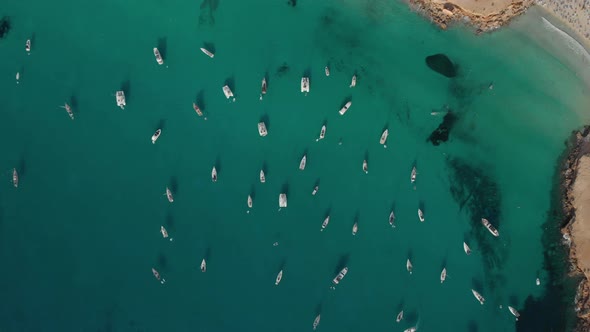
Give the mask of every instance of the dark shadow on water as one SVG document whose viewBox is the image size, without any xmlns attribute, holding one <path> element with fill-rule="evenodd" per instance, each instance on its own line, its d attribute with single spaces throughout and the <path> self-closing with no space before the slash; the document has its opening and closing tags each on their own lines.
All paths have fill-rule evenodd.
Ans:
<svg viewBox="0 0 590 332">
<path fill-rule="evenodd" d="M 419 204 L 418 205 L 419 209 L 423 212 L 424 218 L 425 220 L 426 218 L 426 213 L 425 204 L 423 200 L 419 200 Z"/>
<path fill-rule="evenodd" d="M 131 100 L 131 92 L 130 79 L 129 81 L 128 79 L 121 83 L 120 90 L 124 92 L 125 96 L 126 102 Z"/>
<path fill-rule="evenodd" d="M 282 65 L 277 68 L 276 72 L 275 76 L 276 75 L 279 77 L 281 77 L 285 75 L 289 72 L 290 68 L 286 62 L 285 61 Z"/>
<path fill-rule="evenodd" d="M 206 103 L 204 96 L 204 89 L 202 89 L 197 93 L 195 102 L 202 111 L 205 112 L 206 108 L 207 108 Z"/>
<path fill-rule="evenodd" d="M 259 123 L 260 122 L 264 122 L 268 132 L 269 130 L 270 132 L 271 126 L 268 114 L 266 113 L 260 117 Z"/>
<path fill-rule="evenodd" d="M 427 139 L 427 141 L 431 142 L 435 147 L 449 140 L 451 130 L 457 122 L 458 118 L 456 114 L 450 110 L 449 110 L 443 118 L 443 121 L 439 125 L 430 135 Z"/>
<path fill-rule="evenodd" d="M 283 183 L 283 184 L 281 188 L 281 193 L 283 193 L 287 195 L 288 198 L 289 194 L 289 186 L 287 182 Z"/>
<path fill-rule="evenodd" d="M 364 156 L 364 160 L 368 161 L 367 162 L 367 164 L 368 164 L 370 160 L 369 159 L 369 154 L 368 150 L 369 149 L 365 150 Z"/>
<path fill-rule="evenodd" d="M 17 167 L 17 171 L 19 174 L 19 176 L 25 176 L 27 172 L 27 165 L 26 160 L 24 156 L 21 156 Z"/>
<path fill-rule="evenodd" d="M 265 176 L 266 177 L 268 173 L 268 166 L 266 162 L 267 161 L 263 162 L 261 170 L 264 172 Z"/>
<path fill-rule="evenodd" d="M 279 270 L 276 272 L 278 273 L 278 271 L 282 270 L 283 270 L 286 265 L 286 258 L 283 258 L 280 263 L 279 266 Z"/>
<path fill-rule="evenodd" d="M 481 293 L 481 290 L 485 288 L 484 287 L 483 282 L 479 279 L 475 277 L 473 277 L 471 283 L 472 287 L 471 288 Z"/>
<path fill-rule="evenodd" d="M 311 67 L 310 69 L 309 67 L 305 69 L 303 73 L 303 77 L 308 77 L 310 81 L 310 83 L 311 85 L 312 75 Z"/>
<path fill-rule="evenodd" d="M 408 249 L 407 254 L 407 259 L 408 259 L 412 260 L 413 258 L 413 251 L 412 249 Z"/>
<path fill-rule="evenodd" d="M 234 88 L 235 84 L 235 80 L 234 76 L 231 76 L 224 81 L 224 85 L 228 85 L 229 87 L 235 95 Z"/>
<path fill-rule="evenodd" d="M 211 248 L 212 247 L 208 246 L 205 251 L 204 258 L 206 261 L 210 261 L 209 260 L 211 256 Z"/>
<path fill-rule="evenodd" d="M 253 185 L 251 185 L 250 192 L 250 194 L 249 194 L 253 200 L 255 199 L 256 195 L 255 190 L 255 186 Z"/>
<path fill-rule="evenodd" d="M 37 37 L 36 39 L 36 34 L 34 31 L 31 35 L 31 50 L 33 50 L 33 48 L 36 43 Z"/>
<path fill-rule="evenodd" d="M 214 165 L 217 171 L 218 177 L 221 173 L 222 169 L 222 164 L 220 158 L 221 157 L 217 157 Z"/>
<path fill-rule="evenodd" d="M 404 320 L 408 321 L 406 322 L 411 322 L 412 325 L 416 325 L 416 323 L 418 320 L 418 312 L 415 310 L 409 310 L 408 312 L 404 311 Z"/>
<path fill-rule="evenodd" d="M 5 16 L 0 19 L 0 39 L 4 38 L 10 32 L 11 28 L 11 22 L 9 17 L 7 16 Z"/>
<path fill-rule="evenodd" d="M 172 176 L 170 180 L 170 188 L 174 195 L 175 194 L 176 194 L 178 190 L 178 180 L 176 176 Z"/>
<path fill-rule="evenodd" d="M 158 266 L 164 270 L 166 270 L 168 266 L 168 261 L 164 254 L 160 253 L 158 256 L 157 261 Z"/>
<path fill-rule="evenodd" d="M 341 255 L 335 267 L 334 271 L 334 275 L 337 275 L 342 269 L 348 265 L 350 257 L 350 254 L 348 253 Z"/>
<path fill-rule="evenodd" d="M 166 226 L 166 228 L 168 228 L 171 230 L 173 230 L 175 225 L 175 219 L 173 215 L 169 210 L 166 215 L 164 223 Z"/>
<path fill-rule="evenodd" d="M 163 60 L 166 61 L 167 57 L 167 37 L 159 37 L 157 43 L 157 47 Z"/>
<path fill-rule="evenodd" d="M 316 306 L 315 311 L 315 316 L 320 315 L 322 310 L 322 302 L 321 302 Z"/>
<path fill-rule="evenodd" d="M 397 306 L 396 307 L 396 314 L 400 312 L 402 310 L 403 310 L 405 302 L 403 298 L 399 301 L 399 302 Z"/>
<path fill-rule="evenodd" d="M 471 319 L 468 323 L 467 327 L 467 331 L 470 332 L 478 332 L 479 330 L 478 326 L 476 322 L 472 320 Z M 540 332 L 540 330 L 538 331 Z"/>
<path fill-rule="evenodd" d="M 166 125 L 166 119 L 160 119 L 157 125 L 157 128 L 154 129 L 154 133 L 157 129 L 161 129 L 163 132 Z"/>
<path fill-rule="evenodd" d="M 288 0 L 287 3 L 288 5 L 292 7 L 296 7 L 297 3 L 297 0 Z"/>
<path fill-rule="evenodd" d="M 347 102 L 352 101 L 352 95 L 349 95 L 345 97 L 341 103 L 339 110 L 343 107 L 344 107 Z"/>
<path fill-rule="evenodd" d="M 74 114 L 78 114 L 80 113 L 79 110 L 78 106 L 79 106 L 78 100 L 76 96 L 77 95 L 72 94 L 69 99 L 70 99 L 70 105 Z"/>
<path fill-rule="evenodd" d="M 210 51 L 210 52 L 214 54 L 216 53 L 216 49 L 214 43 L 210 42 L 204 42 L 203 44 L 206 49 Z"/>
</svg>

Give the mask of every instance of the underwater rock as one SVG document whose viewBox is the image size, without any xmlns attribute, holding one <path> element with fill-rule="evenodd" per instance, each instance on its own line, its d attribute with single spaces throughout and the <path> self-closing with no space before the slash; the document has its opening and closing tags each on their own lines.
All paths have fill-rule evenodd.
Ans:
<svg viewBox="0 0 590 332">
<path fill-rule="evenodd" d="M 453 112 L 449 111 L 444 117 L 442 122 L 430 135 L 427 140 L 431 142 L 433 145 L 438 146 L 441 142 L 445 142 L 449 139 L 450 131 L 456 122 L 458 118 Z"/>
<path fill-rule="evenodd" d="M 6 34 L 10 31 L 11 27 L 10 21 L 9 17 L 5 16 L 1 19 L 0 20 L 0 39 L 5 37 Z"/>
<path fill-rule="evenodd" d="M 434 54 L 436 55 L 427 56 L 425 59 L 427 66 L 434 71 L 449 78 L 455 77 L 457 75 L 457 71 L 455 66 L 447 56 L 443 54 Z"/>
</svg>

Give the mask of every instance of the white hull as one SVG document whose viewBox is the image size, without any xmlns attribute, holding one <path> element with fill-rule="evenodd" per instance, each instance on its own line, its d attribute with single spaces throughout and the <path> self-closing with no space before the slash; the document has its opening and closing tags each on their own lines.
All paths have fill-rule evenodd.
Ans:
<svg viewBox="0 0 590 332">
<path fill-rule="evenodd" d="M 508 308 L 511 314 L 516 317 L 516 319 L 517 321 L 520 316 L 520 313 L 514 308 L 510 306 L 508 306 Z"/>
<path fill-rule="evenodd" d="M 411 183 L 414 183 L 416 179 L 417 171 L 416 172 L 416 167 L 413 167 L 412 171 L 411 172 Z"/>
<path fill-rule="evenodd" d="M 157 141 L 161 134 L 161 129 L 158 129 L 152 136 L 151 138 L 152 144 L 155 144 L 156 140 Z"/>
<path fill-rule="evenodd" d="M 385 146 L 386 144 L 386 143 L 388 136 L 388 129 L 385 129 L 381 136 L 380 140 L 380 144 Z"/>
<path fill-rule="evenodd" d="M 262 100 L 262 96 L 264 96 L 266 94 L 267 90 L 267 85 L 266 78 L 263 78 L 261 85 L 261 93 L 260 100 Z"/>
<path fill-rule="evenodd" d="M 327 126 L 323 125 L 320 131 L 320 135 L 319 135 L 318 139 L 315 140 L 317 141 L 321 140 L 325 138 L 326 128 L 326 127 Z"/>
<path fill-rule="evenodd" d="M 303 92 L 308 93 L 310 90 L 309 78 L 307 77 L 303 77 L 301 80 L 301 90 L 302 94 Z"/>
<path fill-rule="evenodd" d="M 352 235 L 356 235 L 356 234 L 358 230 L 358 224 L 359 223 L 355 222 L 352 229 Z"/>
<path fill-rule="evenodd" d="M 201 51 L 205 54 L 211 58 L 214 58 L 214 54 L 208 50 L 204 48 L 200 48 Z"/>
<path fill-rule="evenodd" d="M 65 102 L 64 106 L 60 106 L 65 109 L 69 117 L 73 120 L 74 120 L 74 115 L 72 110 L 70 106 L 66 103 Z"/>
<path fill-rule="evenodd" d="M 338 285 L 340 281 L 344 278 L 348 271 L 348 268 L 346 267 L 344 267 L 340 272 L 333 280 L 334 285 Z"/>
<path fill-rule="evenodd" d="M 416 332 L 417 328 L 418 327 L 413 327 L 409 328 L 403 331 L 406 332 Z"/>
<path fill-rule="evenodd" d="M 233 98 L 234 102 L 235 100 L 234 95 L 232 91 L 231 90 L 228 85 L 224 85 L 222 89 L 224 94 L 227 100 L 228 99 Z"/>
<path fill-rule="evenodd" d="M 163 227 L 165 226 L 161 226 L 161 227 L 160 231 L 164 239 L 168 238 L 169 236 L 167 230 Z"/>
<path fill-rule="evenodd" d="M 328 78 L 330 75 L 330 71 L 328 66 L 326 66 L 325 69 L 325 74 Z"/>
<path fill-rule="evenodd" d="M 442 285 L 446 279 L 447 273 L 446 268 L 443 268 L 442 273 L 441 271 L 440 279 Z"/>
<path fill-rule="evenodd" d="M 355 87 L 356 85 L 357 78 L 356 75 L 353 75 L 351 82 L 350 87 L 351 88 Z"/>
<path fill-rule="evenodd" d="M 306 155 L 304 155 L 301 160 L 300 163 L 299 168 L 300 170 L 304 170 L 306 166 Z"/>
<path fill-rule="evenodd" d="M 389 216 L 389 222 L 392 227 L 395 227 L 395 215 L 393 211 L 392 210 Z"/>
<path fill-rule="evenodd" d="M 464 242 L 463 243 L 463 247 L 466 254 L 466 255 L 470 255 L 471 254 L 471 250 L 469 246 Z"/>
<path fill-rule="evenodd" d="M 253 200 L 250 194 L 249 196 L 248 194 L 247 203 L 248 208 L 252 208 L 253 204 Z"/>
<path fill-rule="evenodd" d="M 368 165 L 367 160 L 363 160 L 363 163 L 362 168 L 363 170 L 367 175 L 368 171 Z"/>
<path fill-rule="evenodd" d="M 340 115 L 344 115 L 347 112 L 351 105 L 351 101 L 348 101 L 340 110 L 340 112 L 339 110 Z"/>
<path fill-rule="evenodd" d="M 484 304 L 485 300 L 481 294 L 480 294 L 476 291 L 472 289 L 472 292 L 474 296 L 480 303 L 482 305 Z"/>
<path fill-rule="evenodd" d="M 315 186 L 312 192 L 312 195 L 316 195 L 319 189 L 319 186 Z"/>
<path fill-rule="evenodd" d="M 418 215 L 420 222 L 424 222 L 425 220 L 424 215 L 421 209 L 418 209 Z"/>
<path fill-rule="evenodd" d="M 409 258 L 408 257 L 406 265 L 407 271 L 411 274 L 412 274 L 413 268 L 413 266 Z"/>
<path fill-rule="evenodd" d="M 265 183 L 266 179 L 265 181 L 265 175 L 264 170 L 261 170 L 260 173 L 260 181 L 261 183 Z"/>
<path fill-rule="evenodd" d="M 279 285 L 280 281 L 281 283 L 283 273 L 283 269 L 282 271 L 281 269 L 277 276 L 275 281 L 275 285 Z"/>
<path fill-rule="evenodd" d="M 117 106 L 121 108 L 122 109 L 124 109 L 126 105 L 125 94 L 124 96 L 124 91 L 117 91 L 116 94 L 116 100 Z"/>
<path fill-rule="evenodd" d="M 399 323 L 403 318 L 404 312 L 402 309 L 398 314 L 396 318 L 396 322 Z"/>
<path fill-rule="evenodd" d="M 282 208 L 286 208 L 288 204 L 287 199 L 287 195 L 285 193 L 281 193 L 279 196 L 279 207 Z"/>
<path fill-rule="evenodd" d="M 496 237 L 499 237 L 499 233 L 497 230 L 487 219 L 483 218 L 481 220 L 483 225 L 487 228 L 490 233 Z"/>
<path fill-rule="evenodd" d="M 174 200 L 171 190 L 167 187 L 166 186 L 166 190 L 165 194 L 169 202 L 172 203 Z"/>
<path fill-rule="evenodd" d="M 217 182 L 217 174 L 216 167 L 213 167 L 212 170 L 211 174 L 212 182 Z"/>
<path fill-rule="evenodd" d="M 153 50 L 156 60 L 159 65 L 163 65 L 164 62 L 162 57 L 158 49 L 156 48 L 153 49 Z"/>
<path fill-rule="evenodd" d="M 263 137 L 267 136 L 267 130 L 264 122 L 260 122 L 259 124 L 258 122 L 258 128 L 259 134 L 262 138 Z"/>
<path fill-rule="evenodd" d="M 200 268 L 202 272 L 206 272 L 207 264 L 206 266 L 206 261 L 204 258 L 201 263 Z"/>
<path fill-rule="evenodd" d="M 29 53 L 31 52 L 31 41 L 29 38 L 26 42 L 25 47 L 26 52 Z"/>
<path fill-rule="evenodd" d="M 329 223 L 330 216 L 327 216 L 323 222 L 321 227 L 321 231 L 322 231 L 326 228 Z"/>
<path fill-rule="evenodd" d="M 16 188 L 18 188 L 19 180 L 18 173 L 15 167 L 13 170 L 12 178 L 13 186 Z"/>
<path fill-rule="evenodd" d="M 313 326 L 313 330 L 317 330 L 316 329 L 320 322 L 320 315 L 319 315 L 314 319 Z"/>
</svg>

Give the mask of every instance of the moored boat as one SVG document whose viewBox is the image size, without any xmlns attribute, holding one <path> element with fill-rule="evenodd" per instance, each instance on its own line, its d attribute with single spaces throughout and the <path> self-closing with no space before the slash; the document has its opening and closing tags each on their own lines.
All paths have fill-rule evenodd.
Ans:
<svg viewBox="0 0 590 332">
<path fill-rule="evenodd" d="M 323 125 L 320 131 L 319 137 L 315 140 L 318 141 L 324 139 L 326 131 L 326 125 Z"/>
<path fill-rule="evenodd" d="M 330 76 L 330 71 L 328 66 L 326 66 L 325 69 L 325 74 L 327 77 Z"/>
<path fill-rule="evenodd" d="M 300 163 L 299 168 L 300 170 L 304 170 L 306 166 L 306 155 L 304 155 L 301 160 Z"/>
<path fill-rule="evenodd" d="M 409 328 L 405 330 L 403 331 L 405 332 L 416 332 L 417 328 L 418 327 L 411 327 Z"/>
<path fill-rule="evenodd" d="M 162 235 L 164 239 L 168 238 L 169 236 L 167 231 L 164 226 L 161 226 L 160 231 L 160 232 Z"/>
<path fill-rule="evenodd" d="M 265 175 L 264 170 L 260 170 L 260 181 L 261 183 L 265 183 Z"/>
<path fill-rule="evenodd" d="M 13 168 L 12 177 L 12 182 L 14 187 L 17 188 L 19 183 L 19 179 L 17 170 L 15 169 L 17 168 Z"/>
<path fill-rule="evenodd" d="M 416 179 L 417 171 L 415 165 L 412 169 L 411 174 L 411 183 L 414 183 Z"/>
<path fill-rule="evenodd" d="M 356 234 L 358 230 L 358 222 L 355 222 L 352 228 L 352 235 L 356 235 Z"/>
<path fill-rule="evenodd" d="M 312 195 L 316 195 L 319 189 L 319 187 L 320 186 L 316 185 L 313 190 L 312 193 Z"/>
<path fill-rule="evenodd" d="M 413 266 L 409 258 L 408 257 L 406 264 L 407 272 L 408 270 L 409 274 L 412 274 L 413 268 Z"/>
<path fill-rule="evenodd" d="M 30 53 L 31 51 L 31 40 L 29 39 L 27 39 L 25 45 L 25 49 L 27 53 Z"/>
<path fill-rule="evenodd" d="M 393 209 L 390 213 L 389 218 L 389 222 L 392 227 L 395 227 L 395 215 Z"/>
<path fill-rule="evenodd" d="M 16 83 L 19 84 L 20 76 L 20 72 L 17 72 L 16 75 Z"/>
<path fill-rule="evenodd" d="M 199 117 L 203 116 L 203 114 L 201 110 L 196 103 L 193 102 L 193 108 L 198 115 Z"/>
<path fill-rule="evenodd" d="M 472 292 L 475 298 L 479 301 L 481 305 L 483 305 L 485 301 L 484 297 L 479 293 L 476 291 L 472 289 Z"/>
<path fill-rule="evenodd" d="M 540 284 L 540 279 L 538 278 L 537 277 L 535 282 L 538 287 Z"/>
<path fill-rule="evenodd" d="M 201 47 L 200 50 L 205 54 L 211 58 L 214 58 L 214 53 L 213 53 L 205 48 L 203 47 Z"/>
<path fill-rule="evenodd" d="M 357 79 L 356 75 L 353 75 L 350 86 L 350 88 L 352 88 L 356 86 Z"/>
<path fill-rule="evenodd" d="M 157 129 L 155 133 L 153 134 L 151 138 L 152 144 L 155 144 L 159 137 L 160 137 L 161 133 L 161 129 Z"/>
<path fill-rule="evenodd" d="M 287 207 L 288 204 L 287 197 L 286 193 L 281 193 L 279 196 L 279 207 L 282 208 Z"/>
<path fill-rule="evenodd" d="M 203 259 L 200 265 L 201 272 L 206 272 L 206 266 L 207 268 L 206 262 L 206 261 L 207 260 Z"/>
<path fill-rule="evenodd" d="M 253 200 L 251 196 L 252 195 L 248 195 L 247 202 L 247 206 L 250 208 L 252 208 L 253 204 Z"/>
<path fill-rule="evenodd" d="M 344 115 L 350 107 L 351 105 L 351 101 L 348 101 L 340 110 L 340 112 L 339 110 L 340 115 Z"/>
<path fill-rule="evenodd" d="M 329 224 L 330 216 L 328 215 L 323 222 L 321 227 L 321 231 L 323 231 L 327 226 Z"/>
<path fill-rule="evenodd" d="M 310 91 L 310 87 L 309 78 L 307 77 L 302 77 L 301 82 L 301 92 L 304 93 L 302 92 L 308 93 Z"/>
<path fill-rule="evenodd" d="M 425 221 L 424 215 L 421 209 L 419 207 L 418 212 L 418 216 L 420 221 L 423 222 Z"/>
<path fill-rule="evenodd" d="M 235 101 L 234 95 L 232 91 L 228 85 L 224 85 L 222 88 L 223 92 L 227 99 L 232 98 L 233 98 L 233 101 Z"/>
<path fill-rule="evenodd" d="M 447 273 L 446 268 L 443 268 L 443 271 L 442 269 L 440 277 L 441 285 L 446 279 Z"/>
<path fill-rule="evenodd" d="M 212 181 L 213 182 L 217 182 L 217 171 L 215 165 L 212 169 L 211 175 Z"/>
<path fill-rule="evenodd" d="M 260 100 L 262 100 L 263 96 L 266 94 L 267 90 L 267 85 L 266 78 L 264 77 L 261 84 L 261 91 Z"/>
<path fill-rule="evenodd" d="M 169 202 L 172 203 L 174 200 L 173 195 L 171 191 L 167 186 L 166 189 L 165 194 Z"/>
<path fill-rule="evenodd" d="M 404 311 L 402 309 L 398 314 L 396 318 L 396 322 L 398 323 L 402 320 L 404 315 Z"/>
<path fill-rule="evenodd" d="M 266 126 L 264 122 L 259 122 L 258 124 L 258 128 L 259 134 L 262 138 L 263 137 L 267 136 L 267 130 Z"/>
<path fill-rule="evenodd" d="M 64 106 L 59 106 L 65 109 L 71 119 L 74 120 L 74 117 L 73 110 L 72 110 L 70 105 L 66 103 L 65 102 Z"/>
<path fill-rule="evenodd" d="M 280 281 L 281 282 L 283 274 L 283 270 L 280 270 L 277 276 L 275 281 L 275 285 L 279 285 Z"/>
<path fill-rule="evenodd" d="M 163 284 L 165 283 L 165 279 L 161 278 L 161 277 L 158 271 L 154 268 L 152 268 L 152 272 L 155 278 Z"/>
<path fill-rule="evenodd" d="M 366 159 L 362 161 L 364 162 L 363 163 L 362 168 L 365 173 L 368 174 L 368 164 Z"/>
<path fill-rule="evenodd" d="M 158 49 L 159 48 L 153 48 L 153 52 L 155 57 L 158 64 L 161 65 L 164 63 L 163 59 Z"/>
<path fill-rule="evenodd" d="M 463 248 L 466 254 L 466 255 L 470 255 L 471 254 L 471 250 L 469 246 L 465 243 L 467 242 L 463 242 Z"/>
<path fill-rule="evenodd" d="M 120 90 L 118 91 L 116 91 L 116 100 L 117 106 L 121 108 L 122 109 L 124 109 L 126 105 L 126 103 L 124 91 Z"/>
<path fill-rule="evenodd" d="M 483 218 L 482 217 L 481 221 L 483 225 L 487 228 L 490 233 L 496 237 L 500 236 L 499 235 L 499 233 L 497 230 L 487 219 Z"/>
<path fill-rule="evenodd" d="M 340 281 L 344 278 L 348 271 L 348 268 L 346 267 L 344 267 L 333 280 L 333 283 L 334 285 L 338 285 Z"/>
<path fill-rule="evenodd" d="M 519 316 L 520 318 L 520 313 L 514 308 L 512 306 L 508 306 L 508 308 L 511 314 L 515 316 L 516 317 L 516 321 L 518 321 Z"/>
<path fill-rule="evenodd" d="M 313 330 L 317 330 L 316 329 L 320 322 L 320 315 L 319 313 L 315 319 L 314 318 L 313 326 Z"/>
<path fill-rule="evenodd" d="M 382 134 L 380 140 L 380 144 L 385 146 L 383 147 L 385 148 L 387 147 L 386 143 L 388 136 L 388 129 L 385 129 Z"/>
</svg>

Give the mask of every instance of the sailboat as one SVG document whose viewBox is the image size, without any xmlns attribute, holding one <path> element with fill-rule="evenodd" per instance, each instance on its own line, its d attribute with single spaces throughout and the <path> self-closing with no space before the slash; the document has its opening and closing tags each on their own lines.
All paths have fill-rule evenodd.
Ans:
<svg viewBox="0 0 590 332">
<path fill-rule="evenodd" d="M 315 319 L 314 318 L 313 326 L 313 330 L 317 330 L 316 329 L 320 322 L 320 315 L 319 313 Z"/>
<path fill-rule="evenodd" d="M 286 193 L 281 193 L 279 196 L 279 207 L 282 208 L 287 207 L 288 201 L 287 202 L 287 197 Z"/>
<path fill-rule="evenodd" d="M 403 319 L 404 315 L 404 311 L 402 309 L 398 314 L 396 318 L 396 322 L 398 323 Z"/>
<path fill-rule="evenodd" d="M 325 69 L 325 74 L 328 78 L 330 75 L 330 71 L 328 66 L 326 66 Z"/>
<path fill-rule="evenodd" d="M 476 291 L 472 289 L 472 292 L 475 298 L 479 301 L 481 305 L 483 305 L 485 301 L 484 297 Z"/>
<path fill-rule="evenodd" d="M 28 54 L 30 54 L 31 50 L 31 40 L 29 39 L 27 39 L 25 45 L 25 49 Z"/>
<path fill-rule="evenodd" d="M 164 239 L 168 238 L 169 236 L 167 230 L 163 227 L 165 226 L 161 226 L 161 227 L 160 231 Z M 170 238 L 170 241 L 172 241 L 172 238 Z"/>
<path fill-rule="evenodd" d="M 158 49 L 159 48 L 153 48 L 153 52 L 155 57 L 158 64 L 161 65 L 164 63 L 163 59 Z"/>
<path fill-rule="evenodd" d="M 318 141 L 324 139 L 326 131 L 326 125 L 323 125 L 321 128 L 320 134 L 318 138 L 315 140 Z"/>
<path fill-rule="evenodd" d="M 304 155 L 301 160 L 300 163 L 299 168 L 300 170 L 304 170 L 306 165 L 306 155 Z"/>
<path fill-rule="evenodd" d="M 471 250 L 469 246 L 465 243 L 467 242 L 463 242 L 463 248 L 466 254 L 466 255 L 470 255 L 471 254 Z"/>
<path fill-rule="evenodd" d="M 265 175 L 264 170 L 260 170 L 260 181 L 261 183 L 265 183 L 266 179 L 265 181 Z"/>
<path fill-rule="evenodd" d="M 12 177 L 13 186 L 16 188 L 18 188 L 19 180 L 18 173 L 16 169 L 17 168 L 13 168 Z"/>
<path fill-rule="evenodd" d="M 482 217 L 481 221 L 483 225 L 487 228 L 490 233 L 496 237 L 500 236 L 499 235 L 499 233 L 497 230 L 487 219 L 483 218 Z"/>
<path fill-rule="evenodd" d="M 283 270 L 280 270 L 276 278 L 275 285 L 279 285 L 280 281 L 281 282 L 283 274 Z"/>
<path fill-rule="evenodd" d="M 447 273 L 446 268 L 443 268 L 443 271 L 442 269 L 440 277 L 441 285 L 446 279 Z"/>
<path fill-rule="evenodd" d="M 392 210 L 389 216 L 389 222 L 392 227 L 395 227 L 395 215 L 393 210 Z"/>
<path fill-rule="evenodd" d="M 358 222 L 355 222 L 352 228 L 352 235 L 356 235 L 356 234 L 358 230 Z"/>
<path fill-rule="evenodd" d="M 217 173 L 215 165 L 212 169 L 211 175 L 212 181 L 213 182 L 217 182 Z"/>
<path fill-rule="evenodd" d="M 122 109 L 124 109 L 126 105 L 126 103 L 124 91 L 120 90 L 118 91 L 116 91 L 116 100 L 117 106 L 121 108 Z"/>
<path fill-rule="evenodd" d="M 301 90 L 302 94 L 304 92 L 307 94 L 310 90 L 309 78 L 307 77 L 302 77 L 301 82 Z"/>
<path fill-rule="evenodd" d="M 364 162 L 363 163 L 362 168 L 365 173 L 368 174 L 368 164 L 366 159 L 362 161 Z"/>
<path fill-rule="evenodd" d="M 173 195 L 171 191 L 168 187 L 166 187 L 166 191 L 165 194 L 169 202 L 172 203 L 174 200 Z"/>
<path fill-rule="evenodd" d="M 353 75 L 350 86 L 350 88 L 352 88 L 356 86 L 357 79 L 356 75 Z"/>
<path fill-rule="evenodd" d="M 152 144 L 155 144 L 156 140 L 157 141 L 161 134 L 161 129 L 157 129 L 155 133 L 153 134 L 151 138 Z"/>
<path fill-rule="evenodd" d="M 380 144 L 384 146 L 385 149 L 387 147 L 386 143 L 388 136 L 388 129 L 385 129 L 382 134 L 380 140 Z"/>
<path fill-rule="evenodd" d="M 406 264 L 407 271 L 411 274 L 410 275 L 412 274 L 413 266 L 409 258 L 408 257 Z"/>
<path fill-rule="evenodd" d="M 211 58 L 214 58 L 214 54 L 210 51 L 203 47 L 201 47 L 200 50 L 205 54 Z"/>
<path fill-rule="evenodd" d="M 253 204 L 253 200 L 250 194 L 249 196 L 248 194 L 247 203 L 248 208 L 252 208 Z"/>
<path fill-rule="evenodd" d="M 327 226 L 329 222 L 330 216 L 328 215 L 323 222 L 321 227 L 321 231 L 323 231 Z"/>
<path fill-rule="evenodd" d="M 206 262 L 206 261 L 207 260 L 203 259 L 200 266 L 201 272 L 206 272 L 206 266 L 207 268 Z"/>
<path fill-rule="evenodd" d="M 319 189 L 319 187 L 320 186 L 316 185 L 313 190 L 312 193 L 312 195 L 316 195 Z"/>
<path fill-rule="evenodd" d="M 508 306 L 508 308 L 512 315 L 514 315 L 516 317 L 516 321 L 518 321 L 519 316 L 520 318 L 520 313 L 514 308 L 510 306 Z"/>
<path fill-rule="evenodd" d="M 344 115 L 350 107 L 351 105 L 351 101 L 348 101 L 340 110 L 340 112 L 339 110 L 340 115 Z"/>
<path fill-rule="evenodd" d="M 423 222 L 425 221 L 424 215 L 421 209 L 419 207 L 418 212 L 418 216 L 420 221 Z"/>
<path fill-rule="evenodd" d="M 416 167 L 414 166 L 411 172 L 411 183 L 414 183 L 416 179 L 417 171 L 416 172 Z"/>
<path fill-rule="evenodd" d="M 260 100 L 262 100 L 264 95 L 266 94 L 267 90 L 267 85 L 266 78 L 264 77 L 261 84 L 261 91 Z"/>
<path fill-rule="evenodd" d="M 59 106 L 65 109 L 71 119 L 74 120 L 74 115 L 70 105 L 66 103 L 65 102 L 64 106 Z"/>
</svg>

